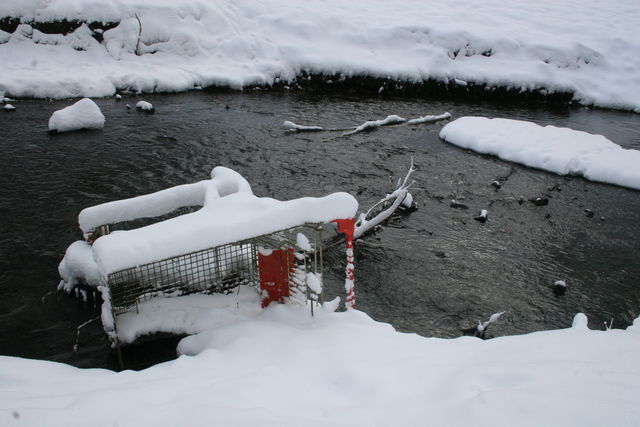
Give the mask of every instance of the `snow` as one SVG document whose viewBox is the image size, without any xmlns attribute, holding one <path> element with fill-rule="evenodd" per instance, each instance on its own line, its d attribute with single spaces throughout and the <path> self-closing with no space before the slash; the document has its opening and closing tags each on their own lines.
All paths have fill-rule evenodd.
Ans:
<svg viewBox="0 0 640 427">
<path fill-rule="evenodd" d="M 238 192 L 252 194 L 251 186 L 240 174 L 229 168 L 218 166 L 211 171 L 211 179 L 192 184 L 187 184 L 173 187 L 150 194 L 127 199 L 110 202 L 84 209 L 79 214 L 79 225 L 82 231 L 86 233 L 102 225 L 111 224 L 143 218 L 156 217 L 170 213 L 183 206 L 204 206 L 207 200 L 214 199 Z"/>
<path fill-rule="evenodd" d="M 412 125 L 429 123 L 442 120 L 446 120 L 451 118 L 451 114 L 447 112 L 444 113 L 440 115 L 429 115 L 423 116 L 413 119 L 408 120 L 406 124 Z"/>
<path fill-rule="evenodd" d="M 308 252 L 312 252 L 312 248 L 309 239 L 302 233 L 297 233 L 296 238 L 296 243 L 297 247 L 304 251 Z"/>
<path fill-rule="evenodd" d="M 67 248 L 65 255 L 57 268 L 62 279 L 57 289 L 69 292 L 78 284 L 83 283 L 93 287 L 99 287 L 102 278 L 98 267 L 93 258 L 93 254 L 91 245 L 83 241 L 76 241 Z"/>
<path fill-rule="evenodd" d="M 305 307 L 274 305 L 230 323 L 225 323 L 180 341 L 181 358 L 141 371 L 114 372 L 98 369 L 78 369 L 59 363 L 0 356 L 0 423 L 6 427 L 23 425 L 108 426 L 236 425 L 241 426 L 401 425 L 474 426 L 517 425 L 633 426 L 640 417 L 640 369 L 636 360 L 640 350 L 639 320 L 626 330 L 593 331 L 586 327 L 586 316 L 578 314 L 572 328 L 483 340 L 472 337 L 449 339 L 426 338 L 413 334 L 400 333 L 356 310 L 330 314 L 318 309 L 312 318 Z"/>
<path fill-rule="evenodd" d="M 307 282 L 308 287 L 315 293 L 319 295 L 320 294 L 322 293 L 322 278 L 321 274 L 317 273 L 310 272 L 306 274 Z"/>
<path fill-rule="evenodd" d="M 309 197 L 286 201 L 254 196 L 248 183 L 239 173 L 224 167 L 215 167 L 211 173 L 211 179 L 192 184 L 181 185 L 154 193 L 86 208 L 79 214 L 79 226 L 86 235 L 99 226 L 142 218 L 155 217 L 170 213 L 183 206 L 203 206 L 200 210 L 136 229 L 123 231 L 119 230 L 99 238 L 93 243 L 92 250 L 93 259 L 103 277 L 120 270 L 257 236 L 282 230 L 307 223 L 323 223 L 338 219 L 354 217 L 359 206 L 354 197 L 346 193 L 334 193 L 321 198 Z M 63 260 L 66 266 L 71 263 Z"/>
<path fill-rule="evenodd" d="M 474 0 L 451 2 L 397 0 L 393 3 L 384 0 L 307 2 L 302 6 L 287 0 L 226 0 L 206 3 L 200 0 L 106 0 L 61 0 L 41 1 L 3 0 L 0 4 L 0 17 L 21 17 L 22 23 L 14 34 L 0 33 L 0 73 L 3 77 L 0 89 L 13 96 L 46 98 L 110 96 L 125 88 L 141 92 L 179 91 L 214 85 L 239 88 L 255 84 L 289 83 L 304 72 L 322 73 L 337 81 L 346 77 L 364 75 L 414 82 L 431 80 L 458 85 L 485 84 L 490 88 L 501 86 L 519 91 L 570 92 L 577 102 L 640 112 L 640 36 L 637 30 L 640 12 L 635 2 L 623 2 L 615 6 L 596 0 L 541 0 L 537 2 L 486 0 L 480 8 Z M 118 27 L 104 31 L 102 44 L 96 41 L 86 24 L 67 35 L 42 33 L 28 24 L 33 21 L 40 22 L 63 19 L 119 23 Z"/>
<path fill-rule="evenodd" d="M 444 126 L 439 136 L 446 141 L 460 147 L 482 153 L 494 155 L 502 159 L 562 175 L 575 175 L 582 176 L 588 180 L 618 185 L 640 190 L 640 150 L 625 149 L 601 135 L 595 135 L 571 129 L 552 126 L 541 126 L 532 122 L 506 119 L 478 117 L 462 117 Z"/>
<path fill-rule="evenodd" d="M 11 104 L 8 103 L 3 106 L 3 110 L 8 111 L 14 111 L 16 108 Z"/>
<path fill-rule="evenodd" d="M 342 134 L 344 136 L 350 135 L 366 131 L 371 130 L 377 127 L 398 124 L 406 122 L 407 120 L 397 115 L 390 115 L 383 119 L 379 120 L 367 121 L 362 124 L 358 126 L 353 130 Z"/>
<path fill-rule="evenodd" d="M 83 129 L 100 129 L 104 127 L 105 118 L 100 109 L 93 101 L 87 98 L 84 98 L 70 106 L 54 112 L 51 117 L 48 125 L 50 131 L 61 132 L 65 132 Z"/>
<path fill-rule="evenodd" d="M 566 282 L 562 280 L 558 280 L 554 282 L 554 286 L 559 287 L 567 288 L 566 287 Z"/>
<path fill-rule="evenodd" d="M 320 131 L 324 130 L 322 127 L 318 126 L 309 126 L 299 125 L 293 122 L 289 121 L 284 121 L 283 126 L 289 130 L 296 131 Z"/>
<path fill-rule="evenodd" d="M 118 337 L 121 343 L 131 343 L 140 337 L 148 334 L 160 332 L 176 334 L 194 335 L 207 330 L 214 330 L 218 328 L 256 315 L 262 310 L 260 297 L 255 288 L 241 285 L 230 294 L 195 294 L 171 297 L 157 297 L 144 301 L 138 305 L 138 310 L 117 315 Z"/>
<path fill-rule="evenodd" d="M 154 110 L 154 108 L 152 104 L 146 101 L 140 101 L 136 104 L 136 108 L 139 110 L 146 112 L 153 112 Z"/>
</svg>

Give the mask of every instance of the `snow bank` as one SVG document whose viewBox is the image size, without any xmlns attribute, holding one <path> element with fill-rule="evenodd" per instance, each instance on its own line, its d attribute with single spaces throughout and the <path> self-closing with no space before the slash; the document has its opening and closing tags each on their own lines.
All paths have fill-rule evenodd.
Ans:
<svg viewBox="0 0 640 427">
<path fill-rule="evenodd" d="M 506 160 L 563 175 L 578 175 L 590 180 L 618 185 L 640 190 L 640 150 L 624 149 L 603 136 L 589 134 L 585 132 L 551 126 L 543 127 L 531 122 L 506 119 L 492 119 L 481 117 L 463 117 L 445 125 L 439 134 L 442 139 L 455 145 L 482 153 L 491 154 Z"/>
<path fill-rule="evenodd" d="M 57 132 L 65 132 L 83 129 L 99 129 L 104 127 L 105 118 L 100 109 L 92 100 L 85 98 L 69 106 L 54 112 L 49 121 L 49 130 Z"/>
<path fill-rule="evenodd" d="M 0 356 L 0 422 L 4 426 L 40 425 L 95 426 L 251 425 L 306 426 L 400 425 L 473 426 L 517 425 L 632 426 L 640 419 L 640 369 L 636 360 L 640 350 L 640 334 L 631 327 L 627 330 L 593 331 L 580 327 L 485 340 L 475 338 L 437 339 L 395 332 L 389 325 L 375 322 L 358 310 L 328 314 L 319 309 L 312 319 L 305 307 L 274 305 L 253 315 L 182 340 L 180 348 L 183 354 L 194 354 L 141 371 L 112 372 L 98 369 L 79 369 L 57 363 Z"/>
<path fill-rule="evenodd" d="M 128 1 L 68 0 L 35 1 L 3 0 L 0 4 L 0 17 L 21 17 L 23 22 L 13 34 L 0 33 L 0 74 L 3 78 L 0 89 L 13 96 L 38 97 L 107 96 L 126 88 L 146 92 L 178 91 L 213 85 L 241 88 L 248 85 L 289 81 L 304 71 L 347 76 L 362 75 L 416 82 L 428 79 L 465 86 L 475 83 L 548 93 L 571 92 L 577 102 L 640 111 L 640 35 L 637 29 L 640 17 L 636 2 L 622 2 L 614 6 L 598 0 L 542 0 L 534 2 L 483 1 L 481 7 L 473 0 L 451 2 L 399 0 L 391 3 L 385 0 L 307 2 L 293 5 L 289 0 L 224 0 L 213 2 L 197 0 L 132 0 Z M 97 42 L 87 24 L 66 35 L 42 33 L 28 24 L 61 19 L 119 23 L 116 27 L 103 32 L 104 41 Z"/>
</svg>

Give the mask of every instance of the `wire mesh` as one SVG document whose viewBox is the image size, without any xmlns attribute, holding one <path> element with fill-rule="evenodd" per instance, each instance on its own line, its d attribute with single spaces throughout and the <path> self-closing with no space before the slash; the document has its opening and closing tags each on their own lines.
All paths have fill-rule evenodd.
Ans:
<svg viewBox="0 0 640 427">
<path fill-rule="evenodd" d="M 241 284 L 256 284 L 258 280 L 255 244 L 249 240 L 194 252 L 130 268 L 113 273 L 108 276 L 112 307 L 115 315 L 128 311 L 142 301 L 157 296 L 175 296 L 198 292 L 222 292 L 227 291 Z"/>
<path fill-rule="evenodd" d="M 308 255 L 316 253 L 318 249 L 315 245 L 318 240 L 317 233 L 321 233 L 322 228 L 317 224 L 305 224 L 304 226 L 296 227 L 241 241 L 190 253 L 130 268 L 109 274 L 108 279 L 113 316 L 129 311 L 142 301 L 158 296 L 176 296 L 199 292 L 225 292 L 242 284 L 258 285 L 259 277 L 257 252 L 259 248 L 270 249 L 296 248 L 298 233 L 304 234 L 312 245 L 312 250 Z M 321 271 L 314 261 L 312 266 L 306 264 L 304 270 Z M 293 266 L 287 266 L 287 271 L 293 272 Z"/>
</svg>

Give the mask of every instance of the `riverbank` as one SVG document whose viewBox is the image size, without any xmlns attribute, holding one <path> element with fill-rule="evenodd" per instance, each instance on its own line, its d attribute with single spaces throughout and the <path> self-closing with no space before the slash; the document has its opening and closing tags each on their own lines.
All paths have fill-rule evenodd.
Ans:
<svg viewBox="0 0 640 427">
<path fill-rule="evenodd" d="M 554 102 L 567 102 L 640 112 L 640 58 L 632 53 L 640 50 L 640 39 L 636 32 L 640 14 L 632 5 L 617 5 L 614 9 L 596 1 L 541 2 L 505 4 L 496 0 L 481 4 L 466 0 L 454 3 L 428 2 L 389 3 L 381 1 L 343 3 L 335 0 L 301 6 L 282 0 L 203 3 L 197 0 L 165 2 L 137 0 L 128 3 L 60 0 L 44 3 L 9 0 L 0 5 L 0 53 L 4 59 L 0 67 L 0 90 L 13 97 L 55 98 L 108 96 L 120 91 L 148 92 L 174 92 L 210 87 L 249 89 L 275 87 L 290 91 L 319 84 L 386 94 L 420 94 L 426 98 L 444 92 L 474 99 L 523 97 L 527 101 L 537 99 Z"/>
</svg>

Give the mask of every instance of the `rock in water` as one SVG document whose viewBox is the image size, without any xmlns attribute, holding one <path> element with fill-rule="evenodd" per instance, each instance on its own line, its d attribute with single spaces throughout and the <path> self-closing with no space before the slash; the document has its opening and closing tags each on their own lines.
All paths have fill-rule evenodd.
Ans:
<svg viewBox="0 0 640 427">
<path fill-rule="evenodd" d="M 478 216 L 474 217 L 475 220 L 481 222 L 481 223 L 485 223 L 487 221 L 488 215 L 488 211 L 484 209 L 482 209 L 479 214 Z"/>
<path fill-rule="evenodd" d="M 451 207 L 455 209 L 468 209 L 468 206 L 465 205 L 455 200 L 451 200 L 450 204 L 450 208 Z"/>
<path fill-rule="evenodd" d="M 538 197 L 530 199 L 530 202 L 537 206 L 544 206 L 548 205 L 549 201 L 547 198 Z"/>
<path fill-rule="evenodd" d="M 553 287 L 554 294 L 559 295 L 564 295 L 566 291 L 567 287 L 566 282 L 562 280 L 558 280 L 554 282 Z"/>
<path fill-rule="evenodd" d="M 54 112 L 49 121 L 48 125 L 51 132 L 65 132 L 83 129 L 99 129 L 104 128 L 105 118 L 97 104 L 88 98 L 84 98 L 74 104 Z"/>
<path fill-rule="evenodd" d="M 144 101 L 140 101 L 136 104 L 136 108 L 140 111 L 146 112 L 149 113 L 153 113 L 155 110 L 152 104 L 148 102 Z"/>
</svg>

